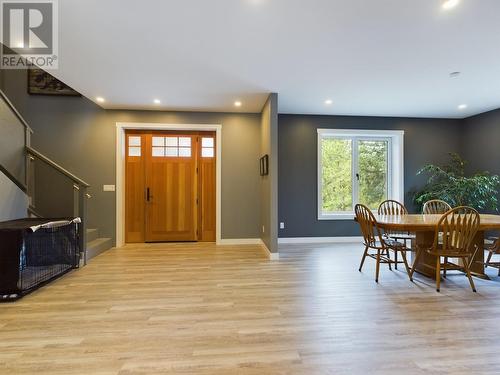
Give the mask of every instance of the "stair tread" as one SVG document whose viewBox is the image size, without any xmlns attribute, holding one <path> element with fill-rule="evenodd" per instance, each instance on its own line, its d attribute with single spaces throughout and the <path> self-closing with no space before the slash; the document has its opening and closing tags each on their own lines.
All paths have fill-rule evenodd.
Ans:
<svg viewBox="0 0 500 375">
<path fill-rule="evenodd" d="M 108 238 L 104 237 L 102 238 L 98 238 L 94 240 L 87 243 L 86 251 L 87 255 L 87 261 L 110 249 L 113 247 L 113 242 L 112 238 Z"/>
<path fill-rule="evenodd" d="M 97 228 L 88 228 L 86 231 L 86 239 L 87 243 L 91 242 L 96 239 L 99 238 L 99 232 Z"/>
<path fill-rule="evenodd" d="M 98 238 L 94 240 L 87 243 L 87 248 L 89 248 L 93 247 L 98 246 L 104 243 L 113 240 L 110 238 Z"/>
</svg>

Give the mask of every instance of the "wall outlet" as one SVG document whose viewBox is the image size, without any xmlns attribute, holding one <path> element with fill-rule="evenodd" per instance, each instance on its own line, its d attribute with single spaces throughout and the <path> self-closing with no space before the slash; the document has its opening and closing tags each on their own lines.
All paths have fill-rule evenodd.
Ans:
<svg viewBox="0 0 500 375">
<path fill-rule="evenodd" d="M 280 229 L 285 229 L 285 223 L 284 222 L 280 222 Z"/>
<path fill-rule="evenodd" d="M 103 185 L 103 191 L 108 192 L 114 192 L 115 190 L 115 185 Z"/>
</svg>

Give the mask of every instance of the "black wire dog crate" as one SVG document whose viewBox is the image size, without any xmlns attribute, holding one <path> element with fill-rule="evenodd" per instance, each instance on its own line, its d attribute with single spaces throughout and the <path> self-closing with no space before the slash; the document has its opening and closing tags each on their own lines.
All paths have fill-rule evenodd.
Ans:
<svg viewBox="0 0 500 375">
<path fill-rule="evenodd" d="M 17 299 L 36 289 L 70 270 L 79 267 L 79 227 L 80 219 L 50 219 L 28 218 L 0 223 L 0 301 L 9 301 Z"/>
</svg>

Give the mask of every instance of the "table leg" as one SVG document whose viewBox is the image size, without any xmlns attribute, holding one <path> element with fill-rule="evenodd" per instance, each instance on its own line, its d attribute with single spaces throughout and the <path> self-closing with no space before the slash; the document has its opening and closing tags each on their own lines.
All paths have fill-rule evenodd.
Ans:
<svg viewBox="0 0 500 375">
<path fill-rule="evenodd" d="M 430 278 L 435 279 L 436 271 L 436 262 L 437 264 L 436 256 L 429 254 L 424 250 L 421 254 L 417 265 L 415 270 L 419 273 L 424 275 Z M 412 263 L 414 262 L 417 253 L 417 249 L 427 249 L 433 246 L 434 238 L 434 231 L 421 231 L 416 233 L 416 246 L 413 246 L 412 253 Z"/>
<path fill-rule="evenodd" d="M 484 272 L 484 253 L 483 249 L 484 245 L 484 232 L 480 231 L 475 235 L 474 244 L 478 246 L 479 249 L 475 255 L 471 265 L 471 275 L 484 279 L 490 279 Z M 437 261 L 436 256 L 427 253 L 424 250 L 421 254 L 415 270 L 419 273 L 433 279 L 436 279 L 436 267 Z M 434 239 L 434 232 L 416 232 L 416 245 L 412 252 L 412 262 L 414 262 L 417 248 L 429 248 L 433 245 Z"/>
<path fill-rule="evenodd" d="M 478 231 L 474 239 L 473 246 L 475 245 L 478 247 L 478 251 L 476 252 L 475 256 L 472 261 L 470 269 L 473 276 L 489 280 L 489 277 L 485 274 L 484 259 L 484 231 Z M 475 247 L 472 251 L 473 252 L 475 251 Z"/>
</svg>

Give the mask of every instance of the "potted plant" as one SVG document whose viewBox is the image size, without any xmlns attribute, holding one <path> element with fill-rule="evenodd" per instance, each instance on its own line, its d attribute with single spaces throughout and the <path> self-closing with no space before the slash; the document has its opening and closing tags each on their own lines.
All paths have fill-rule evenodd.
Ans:
<svg viewBox="0 0 500 375">
<path fill-rule="evenodd" d="M 434 199 L 440 199 L 445 201 L 453 207 L 460 206 L 470 206 L 480 211 L 491 211 L 498 212 L 499 208 L 498 199 L 500 188 L 500 177 L 497 175 L 493 175 L 488 172 L 477 172 L 470 176 L 466 176 L 465 171 L 466 163 L 457 153 L 450 153 L 451 161 L 447 164 L 442 166 L 431 164 L 426 165 L 417 172 L 417 176 L 424 174 L 429 176 L 426 185 L 419 191 L 414 194 L 414 203 L 420 210 L 425 202 Z"/>
</svg>

